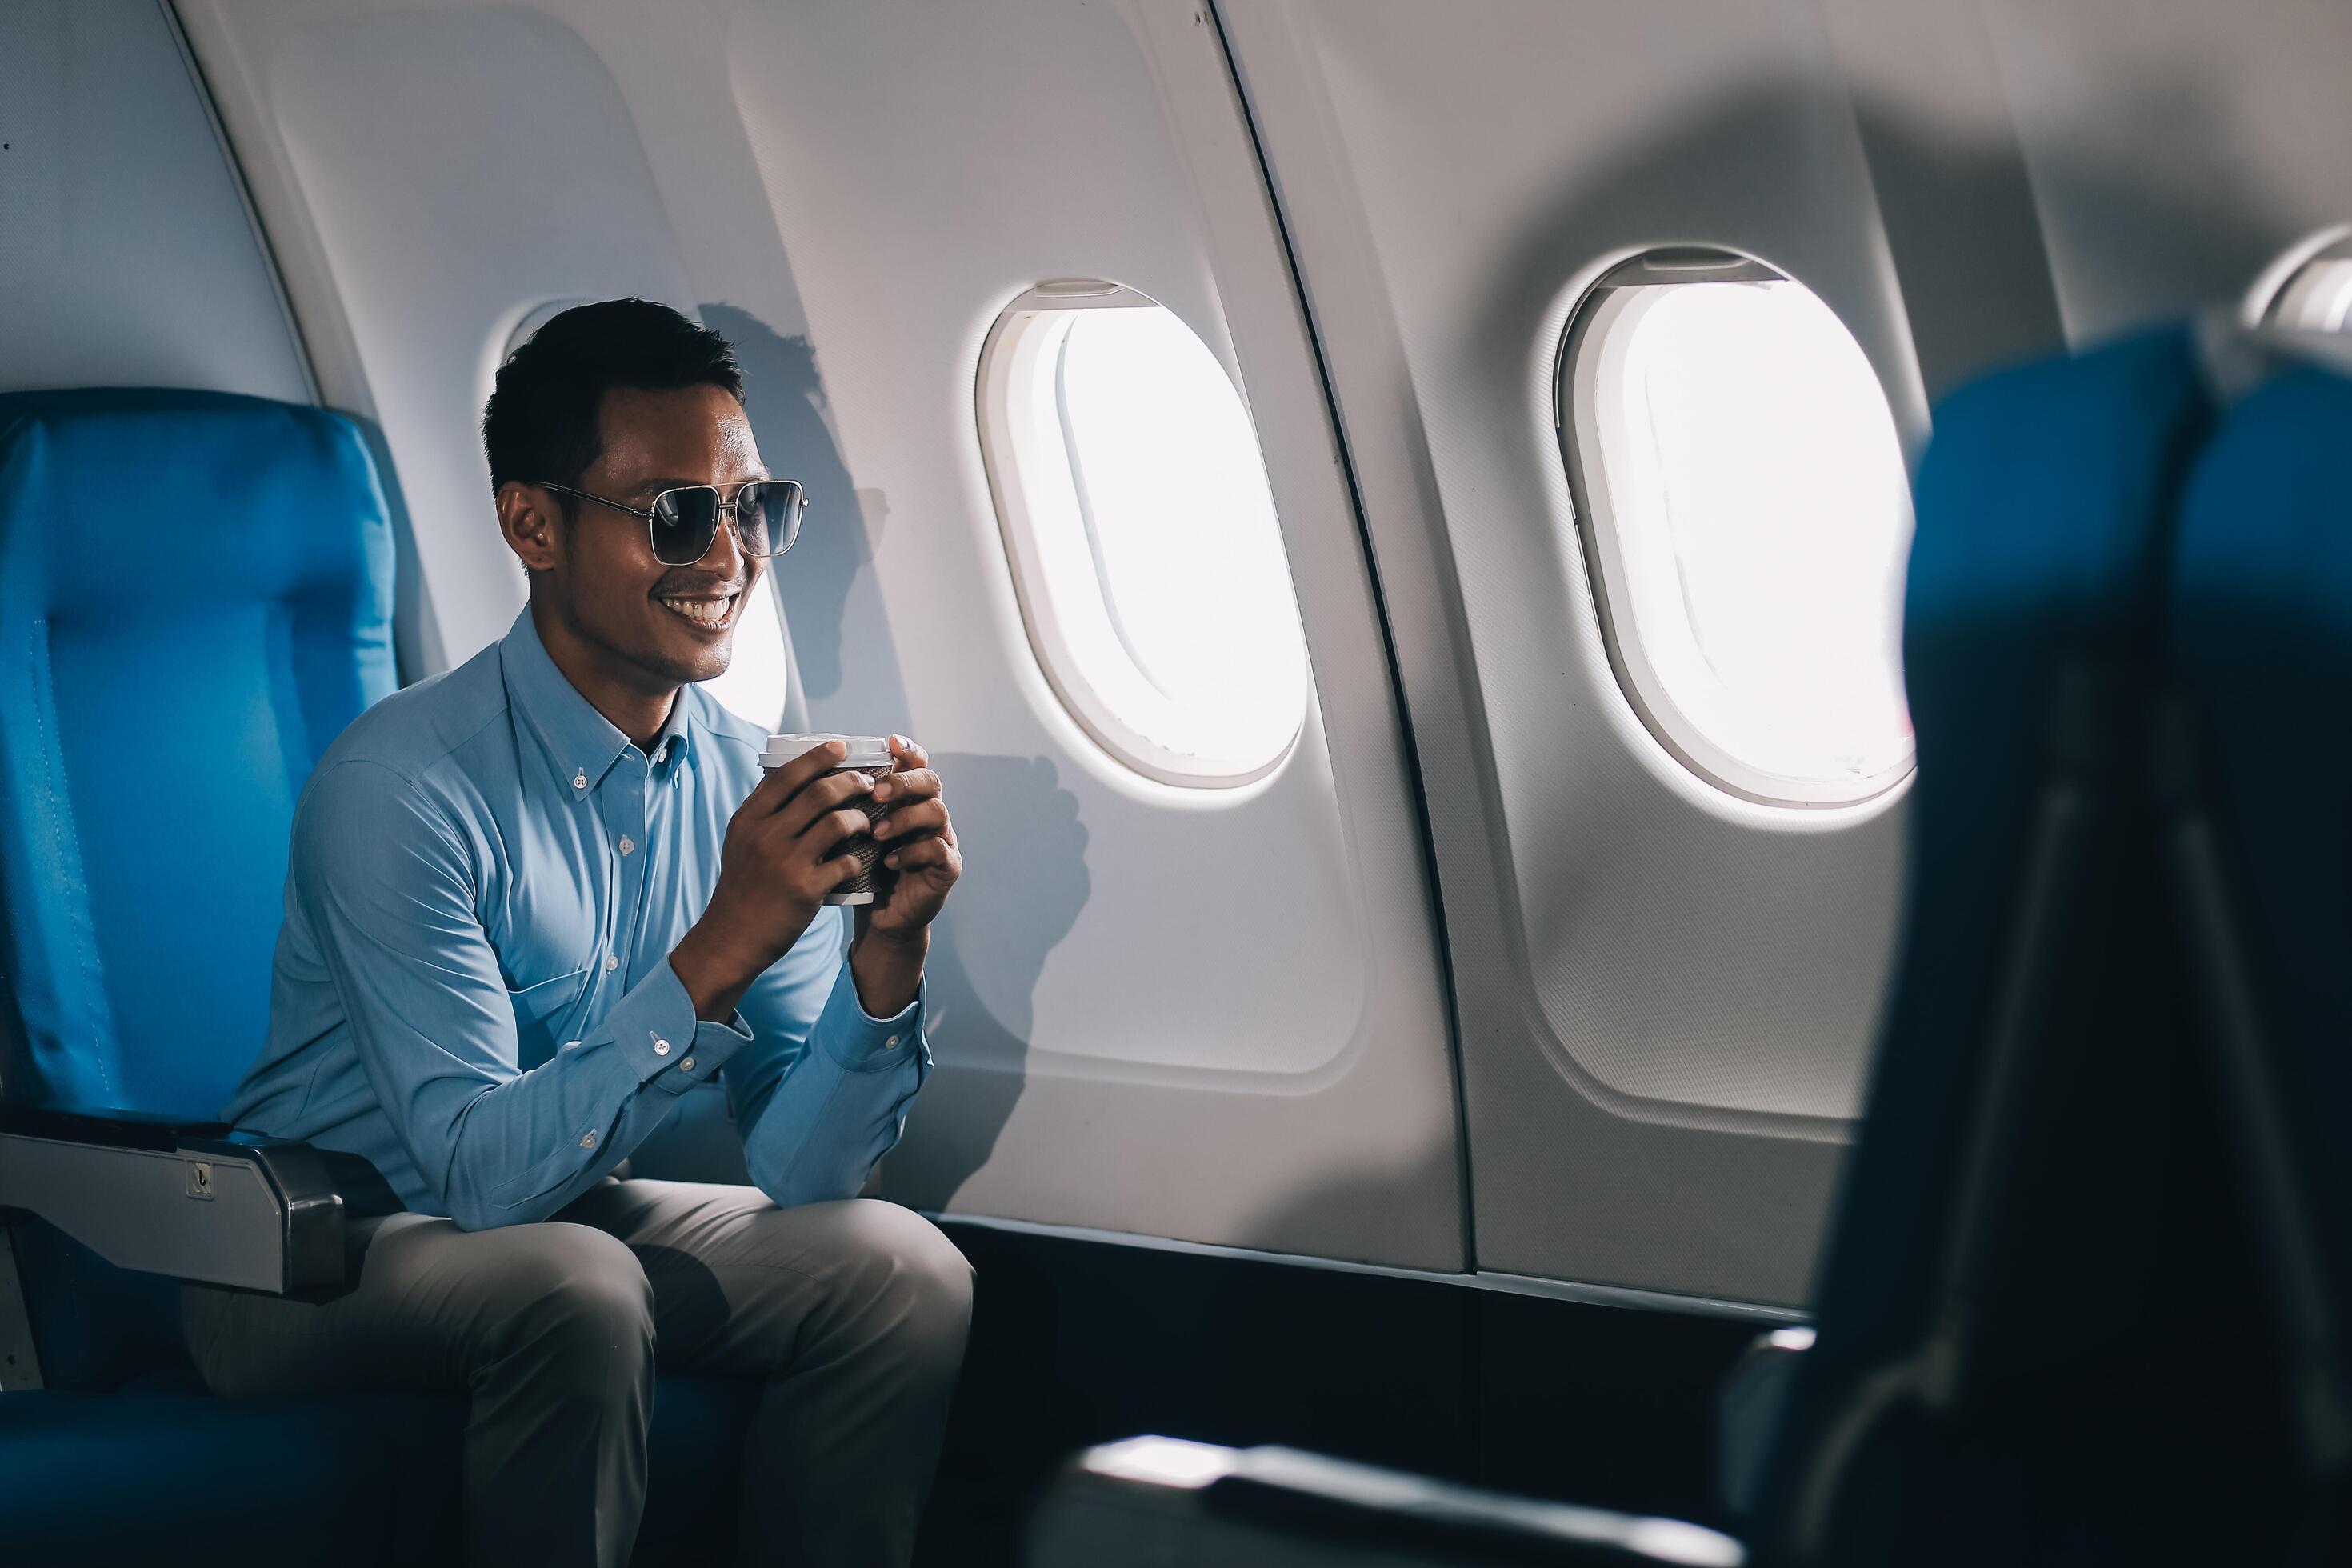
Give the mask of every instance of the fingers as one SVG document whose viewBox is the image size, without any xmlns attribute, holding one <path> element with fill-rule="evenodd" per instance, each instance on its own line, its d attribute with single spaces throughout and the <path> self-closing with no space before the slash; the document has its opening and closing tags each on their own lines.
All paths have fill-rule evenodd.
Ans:
<svg viewBox="0 0 2352 1568">
<path fill-rule="evenodd" d="M 909 738 L 897 735 L 887 737 L 889 749 L 897 759 L 901 769 L 913 770 L 927 769 L 929 764 L 927 751 Z"/>
<path fill-rule="evenodd" d="M 875 794 L 876 799 L 883 801 L 938 796 L 942 790 L 938 773 L 927 768 L 902 769 L 877 780 Z"/>
<path fill-rule="evenodd" d="M 823 777 L 806 784 L 784 805 L 773 815 L 776 831 L 797 837 L 824 815 L 868 795 L 873 782 L 861 773 L 845 772 Z"/>
<path fill-rule="evenodd" d="M 900 805 L 873 822 L 873 832 L 877 840 L 887 841 L 910 837 L 927 833 L 934 833 L 954 841 L 949 812 L 943 802 L 934 798 Z"/>
<path fill-rule="evenodd" d="M 903 873 L 929 873 L 937 879 L 951 881 L 961 875 L 961 849 L 944 837 L 933 837 L 920 839 L 891 852 L 884 858 L 884 866 Z"/>
<path fill-rule="evenodd" d="M 739 809 L 737 816 L 764 816 L 773 814 L 815 780 L 837 764 L 846 753 L 846 747 L 840 742 L 825 742 L 782 766 L 767 773 Z"/>
<path fill-rule="evenodd" d="M 799 843 L 803 852 L 822 859 L 843 840 L 867 830 L 870 824 L 862 810 L 845 808 L 829 812 L 815 818 L 799 836 Z"/>
<path fill-rule="evenodd" d="M 820 857 L 806 858 L 795 858 L 786 875 L 811 904 L 818 902 L 860 869 L 856 856 Z"/>
</svg>

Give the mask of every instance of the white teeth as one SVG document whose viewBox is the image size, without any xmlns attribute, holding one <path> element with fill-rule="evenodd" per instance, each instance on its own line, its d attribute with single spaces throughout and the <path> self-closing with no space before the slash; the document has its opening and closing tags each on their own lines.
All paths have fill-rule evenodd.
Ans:
<svg viewBox="0 0 2352 1568">
<path fill-rule="evenodd" d="M 682 616 L 708 629 L 719 629 L 727 624 L 737 600 L 731 596 L 719 600 L 662 598 L 657 601 Z"/>
</svg>

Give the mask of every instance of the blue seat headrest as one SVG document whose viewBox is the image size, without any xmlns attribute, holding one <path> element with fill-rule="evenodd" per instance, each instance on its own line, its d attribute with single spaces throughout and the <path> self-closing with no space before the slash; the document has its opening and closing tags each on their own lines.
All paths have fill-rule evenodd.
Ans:
<svg viewBox="0 0 2352 1568">
<path fill-rule="evenodd" d="M 33 1106 L 213 1117 L 262 1041 L 293 804 L 318 755 L 361 710 L 395 685 L 391 635 L 394 549 L 385 502 L 359 427 L 333 412 L 216 393 L 96 389 L 0 395 L 0 967 L 22 1031 L 0 1069 L 0 1095 Z"/>
</svg>

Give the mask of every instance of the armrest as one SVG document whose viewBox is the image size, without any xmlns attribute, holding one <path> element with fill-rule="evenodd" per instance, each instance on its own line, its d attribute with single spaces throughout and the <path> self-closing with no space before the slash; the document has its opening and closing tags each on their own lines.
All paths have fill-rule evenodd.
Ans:
<svg viewBox="0 0 2352 1568">
<path fill-rule="evenodd" d="M 345 1219 L 355 1213 L 385 1212 L 399 1206 L 378 1173 L 362 1159 L 231 1131 L 218 1124 L 190 1124 L 131 1115 L 104 1117 L 0 1107 L 0 1205 L 35 1213 L 118 1267 L 284 1296 L 330 1290 L 343 1281 Z"/>
<path fill-rule="evenodd" d="M 1782 1412 L 1801 1359 L 1815 1342 L 1814 1329 L 1801 1326 L 1774 1330 L 1754 1340 L 1728 1372 L 1717 1392 L 1717 1489 L 1722 1505 L 1732 1519 L 1748 1518 L 1759 1499 L 1765 1466 L 1779 1431 Z"/>
<path fill-rule="evenodd" d="M 1033 1568 L 1077 1568 L 1109 1561 L 1149 1561 L 1164 1568 L 1358 1568 L 1519 1563 L 1591 1568 L 1675 1563 L 1682 1568 L 1737 1568 L 1748 1560 L 1742 1544 L 1728 1536 L 1686 1522 L 1520 1498 L 1281 1447 L 1237 1449 L 1148 1436 L 1094 1448 L 1078 1457 L 1044 1498 L 1031 1524 L 1024 1561 Z"/>
</svg>

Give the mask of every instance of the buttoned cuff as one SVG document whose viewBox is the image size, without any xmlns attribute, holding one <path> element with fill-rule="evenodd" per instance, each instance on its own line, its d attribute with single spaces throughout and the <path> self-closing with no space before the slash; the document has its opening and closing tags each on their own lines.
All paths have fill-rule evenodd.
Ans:
<svg viewBox="0 0 2352 1568">
<path fill-rule="evenodd" d="M 916 998 L 894 1016 L 879 1020 L 866 1012 L 858 996 L 854 975 L 846 961 L 840 969 L 835 986 L 813 1031 L 813 1037 L 839 1067 L 850 1072 L 880 1072 L 928 1056 L 922 1032 L 927 982 L 919 982 Z"/>
<path fill-rule="evenodd" d="M 667 959 L 615 1005 L 606 1022 L 617 1045 L 636 1069 L 639 1079 L 676 1095 L 714 1077 L 727 1060 L 753 1037 L 739 1012 L 725 1024 L 698 1019 L 691 997 Z"/>
</svg>

